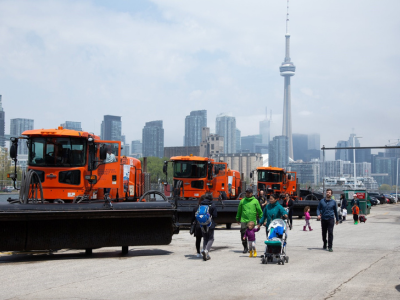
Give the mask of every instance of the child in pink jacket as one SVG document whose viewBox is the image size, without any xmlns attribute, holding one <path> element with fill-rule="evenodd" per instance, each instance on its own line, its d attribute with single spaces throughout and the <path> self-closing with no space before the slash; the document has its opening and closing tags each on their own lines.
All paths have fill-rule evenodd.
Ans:
<svg viewBox="0 0 400 300">
<path fill-rule="evenodd" d="M 310 206 L 306 206 L 304 209 L 305 220 L 306 222 L 305 226 L 303 227 L 303 231 L 306 231 L 306 227 L 308 226 L 310 231 L 312 231 L 313 230 L 310 225 L 310 218 L 311 220 L 310 211 Z"/>
</svg>

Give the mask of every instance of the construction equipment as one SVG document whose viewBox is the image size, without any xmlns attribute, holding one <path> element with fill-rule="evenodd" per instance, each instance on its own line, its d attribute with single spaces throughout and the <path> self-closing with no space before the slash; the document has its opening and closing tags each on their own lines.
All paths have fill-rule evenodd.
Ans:
<svg viewBox="0 0 400 300">
<path fill-rule="evenodd" d="M 310 206 L 310 215 L 316 215 L 316 209 L 320 200 L 323 196 L 312 192 L 310 190 L 300 189 L 300 186 L 297 182 L 297 172 L 289 172 L 282 168 L 272 167 L 258 167 L 256 170 L 256 176 L 253 175 L 254 171 L 249 174 L 251 178 L 256 178 L 257 191 L 263 190 L 266 195 L 277 194 L 278 196 L 282 196 L 288 194 L 294 202 L 293 215 L 301 217 L 304 215 L 304 209 L 306 206 Z"/>
<path fill-rule="evenodd" d="M 8 176 L 13 179 L 15 188 L 18 140 L 26 141 L 29 150 L 28 159 L 28 172 L 23 175 L 19 199 L 9 200 L 9 204 L 0 205 L 0 251 L 40 250 L 68 248 L 86 249 L 90 254 L 93 248 L 112 246 L 122 246 L 123 252 L 128 252 L 128 246 L 143 245 L 165 245 L 170 243 L 176 227 L 176 207 L 164 196 L 160 202 L 137 202 L 144 193 L 144 177 L 140 161 L 134 158 L 121 156 L 121 142 L 100 140 L 98 136 L 87 132 L 64 129 L 60 127 L 56 129 L 29 130 L 22 133 L 23 137 L 11 139 L 10 157 L 15 161 L 15 172 Z"/>
<path fill-rule="evenodd" d="M 164 162 L 163 172 L 167 175 L 167 169 L 168 163 L 172 163 L 173 175 L 173 186 L 172 191 L 174 200 L 177 204 L 179 220 L 179 224 L 190 224 L 191 220 L 191 215 L 193 208 L 197 206 L 199 197 L 207 193 L 211 193 L 216 201 L 218 212 L 217 223 L 226 223 L 228 229 L 235 220 L 239 201 L 237 199 L 241 191 L 241 182 L 240 173 L 234 170 L 230 170 L 226 162 L 216 162 L 211 158 L 189 155 L 191 156 L 179 156 L 171 157 L 169 161 Z"/>
</svg>

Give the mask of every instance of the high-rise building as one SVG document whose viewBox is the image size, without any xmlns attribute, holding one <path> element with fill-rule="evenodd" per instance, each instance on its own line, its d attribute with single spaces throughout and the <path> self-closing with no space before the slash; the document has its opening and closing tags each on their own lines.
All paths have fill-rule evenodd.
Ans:
<svg viewBox="0 0 400 300">
<path fill-rule="evenodd" d="M 29 130 L 33 130 L 34 128 L 34 120 L 30 119 L 27 119 L 17 118 L 15 119 L 11 119 L 10 122 L 10 136 L 15 137 L 19 137 L 24 131 Z M 18 145 L 18 155 L 28 155 L 28 150 L 26 142 L 26 140 L 19 140 Z"/>
<path fill-rule="evenodd" d="M 216 121 L 216 134 L 220 136 L 224 137 L 224 153 L 236 153 L 236 121 L 235 117 L 224 115 L 226 114 L 221 114 L 217 116 Z"/>
<path fill-rule="evenodd" d="M 241 151 L 241 132 L 240 130 L 236 128 L 236 153 L 240 153 Z"/>
<path fill-rule="evenodd" d="M 285 136 L 275 136 L 271 142 L 269 144 L 269 165 L 273 167 L 285 168 L 288 164 L 289 159 L 288 150 L 288 138 Z"/>
<path fill-rule="evenodd" d="M 164 154 L 164 137 L 163 120 L 158 120 L 156 121 L 146 122 L 146 123 L 142 131 L 142 139 L 143 143 L 142 146 L 143 152 L 143 156 L 148 157 L 157 157 L 162 158 Z"/>
<path fill-rule="evenodd" d="M 2 106 L 2 95 L 0 95 L 0 145 L 1 147 L 5 147 L 5 113 Z"/>
<path fill-rule="evenodd" d="M 305 184 L 312 184 L 316 185 L 320 182 L 321 172 L 321 163 L 317 160 L 309 162 L 293 162 L 289 163 L 288 171 L 289 170 L 290 171 L 297 172 L 297 175 L 298 183 Z"/>
<path fill-rule="evenodd" d="M 60 125 L 61 126 L 65 129 L 75 130 L 78 131 L 82 131 L 81 122 L 67 121 L 66 122 Z"/>
<path fill-rule="evenodd" d="M 247 136 L 241 137 L 241 153 L 262 153 L 257 151 L 256 150 L 256 146 L 260 144 L 261 144 L 262 139 L 261 135 L 251 135 Z"/>
<path fill-rule="evenodd" d="M 101 139 L 104 140 L 121 141 L 121 132 L 122 125 L 121 118 L 120 116 L 104 115 L 104 120 L 102 121 L 101 128 Z"/>
<path fill-rule="evenodd" d="M 280 75 L 284 77 L 284 97 L 283 118 L 283 122 L 282 135 L 288 137 L 288 145 L 289 157 L 293 159 L 293 150 L 292 133 L 291 110 L 291 92 L 290 77 L 295 75 L 295 68 L 294 64 L 290 61 L 290 35 L 288 31 L 289 21 L 289 4 L 287 7 L 286 30 L 285 39 L 286 37 L 286 52 L 284 61 L 280 67 Z"/>
<path fill-rule="evenodd" d="M 200 152 L 199 156 L 204 157 L 209 157 L 214 154 L 218 154 L 223 153 L 224 145 L 224 138 L 216 134 L 210 134 L 210 130 L 207 126 L 202 129 L 202 141 L 200 147 Z"/>
<path fill-rule="evenodd" d="M 301 160 L 304 162 L 308 161 L 307 160 L 308 142 L 308 135 L 304 134 L 294 134 L 292 135 L 293 143 L 293 160 L 296 161 Z"/>
<path fill-rule="evenodd" d="M 265 120 L 259 122 L 259 132 L 261 136 L 261 143 L 267 145 L 266 153 L 268 153 L 268 147 L 270 140 L 270 132 L 271 120 L 271 116 L 268 120 L 268 116 L 267 109 L 266 107 L 266 115 Z"/>
<path fill-rule="evenodd" d="M 354 152 L 353 149 L 337 149 L 339 150 L 335 150 L 335 159 L 337 160 L 341 160 L 354 162 L 353 160 L 353 156 Z M 356 163 L 363 162 L 371 162 L 371 149 L 356 149 L 355 153 L 356 155 Z M 360 142 L 358 138 L 352 138 L 356 135 L 354 134 L 350 134 L 348 141 L 338 141 L 336 148 L 347 147 L 353 147 L 353 140 L 355 141 L 354 146 L 355 147 L 360 147 Z"/>
<path fill-rule="evenodd" d="M 308 137 L 308 150 L 319 150 L 321 149 L 320 144 L 320 134 L 316 133 L 312 134 L 309 134 Z"/>
<path fill-rule="evenodd" d="M 203 127 L 207 127 L 207 111 L 205 110 L 200 110 L 196 111 L 192 111 L 189 116 L 186 116 L 185 121 L 185 127 L 184 146 L 188 147 L 189 146 L 200 146 L 202 134 L 202 129 Z"/>
<path fill-rule="evenodd" d="M 140 140 L 135 140 L 131 142 L 131 154 L 140 154 L 140 158 L 142 155 L 142 144 Z"/>
</svg>

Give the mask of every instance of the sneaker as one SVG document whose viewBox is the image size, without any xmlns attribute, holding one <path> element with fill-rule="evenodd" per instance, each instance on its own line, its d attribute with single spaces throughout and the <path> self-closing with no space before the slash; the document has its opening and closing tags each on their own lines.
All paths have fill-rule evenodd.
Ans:
<svg viewBox="0 0 400 300">
<path fill-rule="evenodd" d="M 197 253 L 197 258 L 200 258 L 202 255 L 199 253 Z"/>
<path fill-rule="evenodd" d="M 207 250 L 203 250 L 202 254 L 204 262 L 205 261 L 207 260 L 208 252 Z"/>
<path fill-rule="evenodd" d="M 327 250 L 327 246 L 324 242 L 323 249 L 326 250 Z"/>
<path fill-rule="evenodd" d="M 333 252 L 333 249 L 331 248 L 328 249 L 329 252 Z"/>
<path fill-rule="evenodd" d="M 206 260 L 210 260 L 211 258 L 209 254 L 207 254 L 206 259 Z"/>
<path fill-rule="evenodd" d="M 244 248 L 243 252 L 244 254 L 248 253 L 248 248 Z"/>
</svg>

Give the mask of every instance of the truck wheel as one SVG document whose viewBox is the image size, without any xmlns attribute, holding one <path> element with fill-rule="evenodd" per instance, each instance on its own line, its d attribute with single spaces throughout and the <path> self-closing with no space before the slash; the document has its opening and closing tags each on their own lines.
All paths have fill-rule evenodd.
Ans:
<svg viewBox="0 0 400 300">
<path fill-rule="evenodd" d="M 231 229 L 231 227 L 232 223 L 226 223 L 226 229 Z"/>
<path fill-rule="evenodd" d="M 85 250 L 85 255 L 92 255 L 92 248 L 88 248 L 86 249 Z"/>
<path fill-rule="evenodd" d="M 122 254 L 127 254 L 128 252 L 128 246 L 122 246 Z"/>
</svg>

